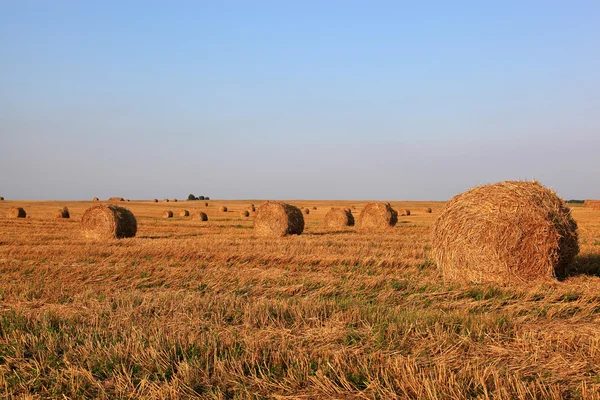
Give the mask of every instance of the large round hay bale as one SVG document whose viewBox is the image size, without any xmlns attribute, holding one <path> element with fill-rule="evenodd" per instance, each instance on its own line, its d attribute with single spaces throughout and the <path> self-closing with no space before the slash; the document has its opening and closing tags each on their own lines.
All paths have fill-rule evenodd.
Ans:
<svg viewBox="0 0 600 400">
<path fill-rule="evenodd" d="M 411 215 L 411 211 L 408 209 L 401 209 L 397 212 L 401 215 L 399 216 L 409 216 Z"/>
<path fill-rule="evenodd" d="M 179 212 L 179 216 L 182 217 L 188 217 L 190 215 L 189 211 L 184 209 Z"/>
<path fill-rule="evenodd" d="M 310 209 L 306 208 L 305 208 L 302 210 L 304 214 L 309 215 L 310 213 Z"/>
<path fill-rule="evenodd" d="M 70 218 L 70 214 L 68 208 L 66 207 L 62 207 L 64 208 L 59 209 L 56 214 L 55 217 L 58 219 L 66 219 Z"/>
<path fill-rule="evenodd" d="M 255 220 L 254 231 L 258 236 L 277 237 L 282 237 L 288 235 L 295 234 L 299 235 L 303 232 L 304 226 L 304 219 L 301 211 L 296 207 L 285 203 L 273 201 L 267 201 L 258 208 Z"/>
<path fill-rule="evenodd" d="M 423 209 L 424 213 L 432 213 L 432 209 L 433 208 L 427 207 Z"/>
<path fill-rule="evenodd" d="M 336 207 L 330 209 L 325 217 L 325 226 L 329 228 L 340 229 L 349 226 L 354 226 L 355 222 L 354 217 L 350 209 L 334 208 Z"/>
<path fill-rule="evenodd" d="M 245 210 L 241 212 L 240 215 L 240 216 L 246 218 L 244 217 L 249 217 L 250 213 L 248 210 Z"/>
<path fill-rule="evenodd" d="M 225 206 L 220 206 L 219 210 L 222 212 L 227 212 L 228 210 L 229 209 Z"/>
<path fill-rule="evenodd" d="M 93 206 L 85 211 L 82 217 L 81 224 L 84 235 L 89 238 L 122 238 L 135 237 L 137 230 L 137 222 L 135 217 L 132 212 L 125 208 L 115 205 L 109 204 L 107 205 L 99 204 Z"/>
<path fill-rule="evenodd" d="M 125 201 L 124 198 L 120 197 L 112 197 L 107 201 L 116 202 L 121 202 Z"/>
<path fill-rule="evenodd" d="M 508 181 L 476 187 L 456 196 L 448 202 L 434 224 L 432 254 L 445 279 L 456 281 L 485 282 L 510 282 L 529 281 L 544 278 L 564 276 L 579 251 L 577 227 L 565 202 L 553 191 L 536 182 Z"/>
<path fill-rule="evenodd" d="M 201 211 L 198 211 L 194 213 L 192 218 L 195 219 L 202 221 L 208 221 L 208 217 L 207 214 Z"/>
<path fill-rule="evenodd" d="M 360 214 L 360 227 L 364 230 L 379 230 L 392 227 L 396 225 L 398 217 L 398 213 L 393 209 L 389 203 L 368 203 L 362 210 Z"/>
<path fill-rule="evenodd" d="M 167 210 L 163 212 L 163 218 L 172 218 L 173 216 L 173 212 L 171 210 Z"/>
<path fill-rule="evenodd" d="M 20 207 L 11 207 L 7 212 L 7 218 L 24 218 L 26 217 L 26 213 L 24 209 Z"/>
</svg>

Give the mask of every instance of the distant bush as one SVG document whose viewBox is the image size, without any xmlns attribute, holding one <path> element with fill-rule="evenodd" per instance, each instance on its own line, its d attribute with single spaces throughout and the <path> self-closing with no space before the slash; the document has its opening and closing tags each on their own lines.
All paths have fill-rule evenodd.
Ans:
<svg viewBox="0 0 600 400">
<path fill-rule="evenodd" d="M 583 204 L 584 202 L 584 200 L 568 200 L 567 203 L 572 204 Z"/>
<path fill-rule="evenodd" d="M 194 194 L 189 194 L 188 199 L 188 201 L 197 200 L 196 196 L 192 195 Z"/>
</svg>

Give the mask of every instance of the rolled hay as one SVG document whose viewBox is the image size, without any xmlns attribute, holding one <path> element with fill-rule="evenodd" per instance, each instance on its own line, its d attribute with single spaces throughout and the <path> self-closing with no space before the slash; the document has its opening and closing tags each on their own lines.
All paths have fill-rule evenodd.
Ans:
<svg viewBox="0 0 600 400">
<path fill-rule="evenodd" d="M 432 213 L 432 208 L 428 207 L 427 207 L 423 209 L 423 212 L 426 213 Z"/>
<path fill-rule="evenodd" d="M 11 207 L 7 212 L 7 218 L 26 218 L 26 213 L 24 209 L 20 207 Z"/>
<path fill-rule="evenodd" d="M 179 216 L 182 217 L 188 217 L 190 215 L 189 211 L 184 209 L 179 212 Z"/>
<path fill-rule="evenodd" d="M 173 216 L 173 212 L 171 210 L 167 210 L 163 212 L 163 218 L 172 218 Z"/>
<path fill-rule="evenodd" d="M 351 207 L 352 209 L 356 209 L 356 206 L 352 205 Z"/>
<path fill-rule="evenodd" d="M 222 212 L 227 212 L 228 210 L 229 209 L 225 206 L 220 206 L 219 210 Z"/>
<path fill-rule="evenodd" d="M 158 198 L 157 200 L 156 198 L 152 200 L 154 203 L 158 203 Z"/>
<path fill-rule="evenodd" d="M 95 202 L 99 201 L 99 198 L 98 197 L 94 197 L 93 200 Z"/>
<path fill-rule="evenodd" d="M 253 204 L 251 204 L 248 208 L 247 210 L 250 212 L 255 212 L 256 210 L 255 205 Z"/>
<path fill-rule="evenodd" d="M 331 208 L 328 212 L 325 217 L 325 226 L 329 228 L 338 229 L 343 228 L 349 226 L 354 226 L 355 222 L 354 217 L 350 209 L 335 208 Z"/>
<path fill-rule="evenodd" d="M 310 214 L 310 210 L 308 208 L 304 208 L 303 211 L 304 214 L 308 215 Z"/>
<path fill-rule="evenodd" d="M 166 198 L 162 201 L 165 202 L 169 202 L 169 199 Z"/>
<path fill-rule="evenodd" d="M 120 197 L 111 197 L 107 200 L 113 202 L 121 202 L 125 201 L 124 198 Z"/>
<path fill-rule="evenodd" d="M 241 212 L 240 215 L 242 217 L 248 217 L 250 216 L 250 212 L 247 210 L 245 210 Z"/>
<path fill-rule="evenodd" d="M 175 198 L 171 200 L 173 201 L 171 202 L 175 202 L 179 201 Z"/>
<path fill-rule="evenodd" d="M 389 203 L 368 203 L 362 210 L 360 214 L 360 228 L 364 230 L 380 230 L 392 227 L 396 225 L 398 218 L 398 213 L 393 209 Z"/>
<path fill-rule="evenodd" d="M 105 205 L 99 204 L 93 206 L 85 211 L 82 217 L 81 224 L 84 235 L 89 238 L 101 239 L 120 238 L 124 238 L 135 237 L 137 230 L 137 222 L 133 213 L 126 208 L 111 204 Z"/>
<path fill-rule="evenodd" d="M 314 210 L 317 210 L 317 207 L 315 206 L 314 205 L 312 209 Z"/>
<path fill-rule="evenodd" d="M 204 221 L 208 221 L 208 217 L 207 214 L 201 211 L 199 211 L 194 213 L 192 218 L 197 220 Z"/>
<path fill-rule="evenodd" d="M 433 226 L 432 254 L 445 279 L 454 281 L 487 282 L 503 283 L 531 281 L 539 279 L 565 276 L 579 250 L 577 227 L 565 202 L 553 191 L 536 182 L 506 181 L 489 185 L 479 186 L 456 196 L 447 203 Z"/>
<path fill-rule="evenodd" d="M 399 213 L 401 217 L 402 216 L 410 216 L 411 214 L 410 210 L 408 209 L 400 209 Z"/>
<path fill-rule="evenodd" d="M 584 200 L 584 206 L 589 208 L 600 209 L 600 200 Z"/>
<path fill-rule="evenodd" d="M 67 207 L 63 207 L 63 208 L 58 210 L 55 216 L 58 219 L 66 219 L 70 218 L 70 214 L 68 209 Z"/>
<path fill-rule="evenodd" d="M 205 207 L 208 207 L 209 205 L 208 201 L 207 203 L 206 201 L 204 204 Z"/>
<path fill-rule="evenodd" d="M 4 201 L 4 197 L 0 196 L 0 201 Z"/>
<path fill-rule="evenodd" d="M 126 202 L 130 202 L 130 199 L 126 199 Z"/>
<path fill-rule="evenodd" d="M 274 201 L 267 201 L 258 208 L 256 214 L 254 228 L 255 234 L 259 236 L 274 237 L 281 237 L 294 234 L 299 235 L 304 231 L 304 219 L 301 211 L 296 207 L 285 203 Z"/>
</svg>

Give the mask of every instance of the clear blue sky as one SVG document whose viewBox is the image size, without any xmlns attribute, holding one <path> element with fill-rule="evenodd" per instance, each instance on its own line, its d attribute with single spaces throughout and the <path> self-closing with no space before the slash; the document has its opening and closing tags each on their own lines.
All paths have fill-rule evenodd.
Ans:
<svg viewBox="0 0 600 400">
<path fill-rule="evenodd" d="M 567 198 L 600 198 L 600 1 L 387 1 L 238 1 L 52 1 L 0 0 L 0 197 L 28 199 L 57 199 L 186 197 L 190 193 L 218 198 L 261 199 L 446 199 L 473 186 L 508 179 L 537 179 Z"/>
</svg>

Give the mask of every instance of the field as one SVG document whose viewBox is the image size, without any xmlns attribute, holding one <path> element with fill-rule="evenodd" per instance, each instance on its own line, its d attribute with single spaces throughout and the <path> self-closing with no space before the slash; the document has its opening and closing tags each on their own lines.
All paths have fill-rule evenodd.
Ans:
<svg viewBox="0 0 600 400">
<path fill-rule="evenodd" d="M 395 209 L 410 208 L 413 215 L 400 217 L 397 226 L 384 234 L 362 233 L 355 228 L 334 232 L 324 228 L 323 219 L 330 206 L 356 206 L 355 217 L 366 202 L 295 201 L 290 203 L 311 208 L 303 235 L 274 239 L 253 237 L 252 219 L 239 217 L 250 201 L 211 201 L 208 208 L 201 202 L 154 203 L 133 201 L 125 204 L 138 218 L 137 238 L 109 241 L 92 241 L 82 238 L 78 221 L 91 202 L 0 201 L 0 398 L 204 398 L 227 399 L 289 398 L 442 399 L 569 399 L 600 398 L 600 278 L 595 276 L 600 270 L 600 211 L 575 206 L 572 213 L 579 225 L 581 253 L 576 262 L 580 272 L 561 282 L 545 282 L 519 287 L 451 285 L 444 282 L 430 257 L 430 228 L 444 203 L 420 202 L 391 202 Z M 208 223 L 177 216 L 180 209 L 207 211 Z M 24 206 L 29 218 L 17 220 L 3 218 L 9 206 Z M 71 220 L 54 220 L 54 212 L 66 204 L 71 212 Z M 174 210 L 175 218 L 162 219 L 162 211 Z M 217 211 L 220 204 L 229 206 L 227 214 Z M 433 207 L 433 214 L 423 213 L 423 207 Z"/>
</svg>

